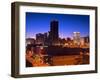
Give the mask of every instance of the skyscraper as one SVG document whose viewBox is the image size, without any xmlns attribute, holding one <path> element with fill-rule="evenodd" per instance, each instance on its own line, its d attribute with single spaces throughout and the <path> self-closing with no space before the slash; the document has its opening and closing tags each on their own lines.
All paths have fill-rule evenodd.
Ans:
<svg viewBox="0 0 100 80">
<path fill-rule="evenodd" d="M 54 45 L 58 43 L 59 35 L 58 25 L 58 21 L 56 20 L 52 20 L 50 23 L 50 36 L 49 34 L 51 44 Z"/>
<path fill-rule="evenodd" d="M 80 32 L 73 32 L 73 40 L 75 45 L 80 45 Z"/>
</svg>

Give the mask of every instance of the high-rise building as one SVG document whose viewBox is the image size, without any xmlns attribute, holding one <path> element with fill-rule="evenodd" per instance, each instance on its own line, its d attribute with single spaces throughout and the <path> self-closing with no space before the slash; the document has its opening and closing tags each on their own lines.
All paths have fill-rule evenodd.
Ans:
<svg viewBox="0 0 100 80">
<path fill-rule="evenodd" d="M 44 44 L 45 46 L 49 45 L 49 32 L 45 32 L 44 35 Z"/>
<path fill-rule="evenodd" d="M 85 40 L 83 36 L 82 38 L 81 36 L 80 41 L 81 46 L 84 46 L 85 44 Z"/>
<path fill-rule="evenodd" d="M 80 32 L 73 32 L 73 37 L 74 45 L 77 45 L 75 46 L 80 45 Z"/>
<path fill-rule="evenodd" d="M 85 36 L 87 37 L 82 37 L 80 38 L 80 42 L 81 46 L 89 47 L 89 41 L 90 43 L 89 38 L 89 36 Z"/>
<path fill-rule="evenodd" d="M 45 40 L 44 36 L 44 34 L 40 33 L 39 33 L 37 34 L 36 35 L 36 44 L 44 44 L 44 38 Z"/>
<path fill-rule="evenodd" d="M 51 44 L 54 45 L 58 43 L 59 35 L 58 25 L 58 21 L 56 20 L 54 20 L 50 22 L 50 35 L 49 36 Z"/>
<path fill-rule="evenodd" d="M 44 34 L 44 38 L 46 41 L 49 36 L 49 33 L 47 32 L 45 32 Z"/>
<path fill-rule="evenodd" d="M 90 41 L 89 40 L 89 36 L 85 36 L 87 37 L 84 37 L 85 41 L 85 43 L 89 43 Z"/>
</svg>

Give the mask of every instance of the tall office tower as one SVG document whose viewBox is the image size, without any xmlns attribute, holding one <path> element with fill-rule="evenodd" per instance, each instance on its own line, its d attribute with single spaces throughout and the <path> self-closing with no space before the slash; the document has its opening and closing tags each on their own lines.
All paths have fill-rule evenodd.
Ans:
<svg viewBox="0 0 100 80">
<path fill-rule="evenodd" d="M 48 46 L 49 42 L 49 38 L 48 40 L 49 36 L 49 32 L 45 32 L 44 35 L 44 45 L 47 46 Z"/>
<path fill-rule="evenodd" d="M 58 21 L 56 20 L 52 20 L 50 23 L 50 36 L 49 34 L 50 40 L 52 45 L 54 45 L 58 43 L 59 36 L 58 25 Z"/>
<path fill-rule="evenodd" d="M 74 44 L 77 45 L 75 46 L 80 45 L 80 32 L 73 32 L 73 38 Z"/>
</svg>

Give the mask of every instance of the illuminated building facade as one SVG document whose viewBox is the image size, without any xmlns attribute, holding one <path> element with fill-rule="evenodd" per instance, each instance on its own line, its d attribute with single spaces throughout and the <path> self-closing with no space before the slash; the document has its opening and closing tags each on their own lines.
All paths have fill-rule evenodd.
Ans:
<svg viewBox="0 0 100 80">
<path fill-rule="evenodd" d="M 89 44 L 90 40 L 89 42 L 89 36 L 85 36 L 87 37 L 81 37 L 80 41 L 80 45 L 83 47 L 88 47 L 89 49 Z"/>
<path fill-rule="evenodd" d="M 74 45 L 79 46 L 80 44 L 80 32 L 73 32 L 73 39 Z"/>
</svg>

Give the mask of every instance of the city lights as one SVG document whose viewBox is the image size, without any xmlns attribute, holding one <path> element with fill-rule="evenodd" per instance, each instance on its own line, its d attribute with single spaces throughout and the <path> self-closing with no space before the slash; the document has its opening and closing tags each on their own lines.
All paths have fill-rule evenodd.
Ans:
<svg viewBox="0 0 100 80">
<path fill-rule="evenodd" d="M 44 66 L 50 66 L 67 65 L 76 65 L 89 64 L 89 53 L 90 43 L 88 31 L 89 27 L 88 25 L 90 24 L 88 23 L 87 23 L 83 24 L 87 26 L 85 26 L 85 28 L 81 23 L 87 21 L 88 22 L 89 18 L 88 16 L 81 16 L 75 15 L 73 16 L 77 17 L 77 22 L 78 24 L 74 26 L 74 24 L 72 24 L 69 26 L 70 23 L 67 23 L 66 25 L 66 21 L 72 20 L 72 22 L 76 24 L 76 20 L 72 19 L 74 18 L 69 18 L 70 17 L 74 17 L 71 15 L 67 15 L 68 18 L 63 18 L 65 21 L 63 19 L 63 22 L 61 21 L 62 18 L 59 18 L 64 16 L 66 17 L 66 15 L 59 14 L 59 16 L 55 14 L 44 14 L 39 14 L 41 15 L 35 14 L 46 19 L 50 17 L 44 17 L 47 15 L 48 16 L 56 15 L 59 19 L 52 19 L 47 21 L 49 21 L 49 25 L 48 23 L 46 27 L 46 24 L 47 23 L 42 23 L 37 25 L 41 27 L 38 30 L 37 27 L 31 27 L 34 25 L 37 26 L 34 22 L 35 22 L 33 18 L 32 20 L 32 17 L 28 18 L 30 22 L 29 23 L 27 21 L 25 22 L 27 23 L 26 32 L 26 67 Z M 34 36 L 28 37 L 27 36 L 28 33 L 34 34 Z M 33 24 L 28 27 L 27 25 L 30 24 L 28 23 Z M 26 17 L 30 16 L 32 16 L 28 14 Z M 82 26 L 83 26 L 83 29 L 79 28 Z M 64 36 L 62 38 L 61 32 Z M 62 26 L 61 22 L 64 25 Z M 42 26 L 45 26 L 45 27 L 42 28 Z M 80 19 L 82 22 L 80 23 Z M 39 18 L 38 18 L 39 20 L 41 19 Z M 63 30 L 63 32 L 60 31 Z M 33 15 L 32 12 L 31 14 Z M 69 27 L 72 26 L 74 27 Z M 79 21 L 78 19 L 79 17 Z M 67 28 L 66 26 L 67 24 Z M 33 32 L 32 30 L 33 28 Z M 70 31 L 70 35 L 69 33 Z M 42 15 L 44 16 L 41 16 Z M 35 19 L 35 16 L 34 17 Z M 28 29 L 29 28 L 31 29 Z M 44 31 L 43 29 L 44 28 Z M 66 29 L 63 29 L 64 28 Z M 29 31 L 31 32 L 28 32 Z M 68 36 L 65 36 L 66 35 Z"/>
</svg>

